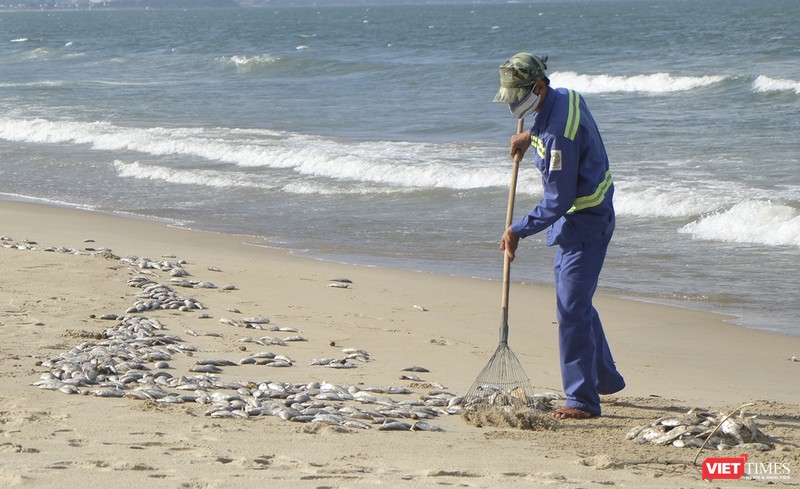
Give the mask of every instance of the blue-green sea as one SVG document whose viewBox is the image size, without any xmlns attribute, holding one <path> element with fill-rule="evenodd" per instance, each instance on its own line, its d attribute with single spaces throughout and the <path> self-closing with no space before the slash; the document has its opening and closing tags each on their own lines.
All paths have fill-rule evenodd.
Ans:
<svg viewBox="0 0 800 489">
<path fill-rule="evenodd" d="M 547 56 L 551 84 L 573 88 L 583 94 L 599 125 L 611 159 L 618 224 L 601 279 L 601 291 L 732 315 L 738 325 L 800 336 L 800 36 L 800 3 L 795 0 L 606 0 L 535 3 L 278 8 L 206 10 L 0 11 L 0 196 L 165 219 L 186 227 L 268 238 L 269 245 L 332 260 L 492 279 L 501 277 L 503 259 L 499 251 L 511 167 L 506 145 L 517 124 L 505 106 L 490 103 L 498 84 L 498 65 L 519 50 Z M 538 236 L 524 240 L 511 272 L 514 281 L 552 283 L 552 252 Z M 523 159 L 516 214 L 524 213 L 541 198 L 539 173 Z M 512 292 L 512 303 L 526 298 Z"/>
</svg>

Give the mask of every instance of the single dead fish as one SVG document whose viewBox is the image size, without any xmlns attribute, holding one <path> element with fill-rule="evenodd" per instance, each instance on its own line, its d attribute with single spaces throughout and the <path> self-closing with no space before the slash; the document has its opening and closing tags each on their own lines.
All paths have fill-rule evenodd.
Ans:
<svg viewBox="0 0 800 489">
<path fill-rule="evenodd" d="M 396 421 L 387 421 L 378 428 L 378 430 L 385 431 L 409 431 L 412 429 L 412 425 L 408 423 L 404 422 Z"/>
<path fill-rule="evenodd" d="M 427 368 L 419 366 L 411 366 L 400 370 L 402 371 L 413 372 L 424 373 L 431 372 Z"/>
<path fill-rule="evenodd" d="M 439 426 L 433 425 L 425 421 L 418 421 L 410 428 L 414 431 L 423 431 L 440 432 L 445 430 Z"/>
</svg>

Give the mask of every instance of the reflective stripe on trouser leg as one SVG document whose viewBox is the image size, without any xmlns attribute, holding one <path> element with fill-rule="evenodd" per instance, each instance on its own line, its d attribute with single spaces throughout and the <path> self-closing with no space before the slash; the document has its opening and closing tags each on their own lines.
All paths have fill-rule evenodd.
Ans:
<svg viewBox="0 0 800 489">
<path fill-rule="evenodd" d="M 559 247 L 556 253 L 554 266 L 557 298 L 557 314 L 559 326 L 559 341 L 562 381 L 567 400 L 567 406 L 579 408 L 595 414 L 600 414 L 600 404 L 598 384 L 624 384 L 614 365 L 597 312 L 591 304 L 610 238 L 604 241 L 578 244 L 574 246 Z"/>
</svg>

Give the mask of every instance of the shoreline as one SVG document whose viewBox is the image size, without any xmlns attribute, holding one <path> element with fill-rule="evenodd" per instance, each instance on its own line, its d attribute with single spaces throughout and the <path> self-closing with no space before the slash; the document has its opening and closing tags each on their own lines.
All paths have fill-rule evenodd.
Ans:
<svg viewBox="0 0 800 489">
<path fill-rule="evenodd" d="M 404 386 L 414 393 L 390 396 L 412 401 L 440 388 L 463 395 L 497 346 L 500 290 L 495 281 L 328 262 L 290 254 L 285 250 L 248 245 L 238 236 L 170 227 L 163 223 L 32 203 L 0 201 L 0 234 L 17 242 L 36 240 L 31 249 L 0 248 L 4 279 L 0 285 L 0 389 L 0 447 L 7 461 L 0 469 L 0 481 L 9 485 L 76 488 L 84 486 L 87 476 L 100 483 L 173 487 L 178 483 L 230 488 L 231 483 L 287 484 L 293 487 L 365 487 L 384 482 L 399 487 L 428 487 L 432 484 L 466 484 L 481 487 L 528 487 L 545 484 L 599 488 L 614 484 L 662 488 L 701 483 L 698 469 L 689 465 L 697 450 L 635 444 L 624 437 L 632 427 L 696 407 L 720 412 L 753 402 L 745 414 L 756 415 L 762 430 L 776 439 L 774 451 L 749 453 L 751 462 L 786 462 L 794 471 L 791 479 L 771 482 L 792 486 L 800 472 L 800 408 L 794 383 L 800 364 L 787 358 L 800 355 L 800 339 L 728 324 L 718 315 L 598 294 L 597 303 L 613 353 L 629 386 L 619 394 L 605 397 L 602 418 L 560 422 L 554 430 L 537 431 L 467 426 L 458 416 L 440 414 L 429 421 L 446 431 L 393 433 L 311 423 L 294 423 L 268 416 L 223 420 L 203 414 L 209 408 L 193 403 L 171 405 L 132 399 L 63 394 L 30 386 L 47 370 L 41 363 L 93 338 L 117 322 L 99 319 L 105 313 L 124 314 L 140 291 L 127 283 L 137 275 L 168 283 L 170 274 L 157 270 L 143 270 L 89 251 L 82 255 L 41 251 L 45 247 L 109 249 L 115 255 L 185 262 L 192 279 L 214 282 L 216 289 L 177 289 L 203 303 L 210 318 L 200 319 L 197 312 L 158 310 L 141 313 L 162 322 L 167 332 L 198 348 L 193 354 L 174 354 L 166 373 L 181 376 L 199 359 L 222 358 L 236 362 L 250 352 L 269 349 L 292 358 L 293 366 L 284 369 L 253 365 L 226 366 L 218 376 L 228 381 L 305 383 L 326 382 L 356 386 Z M 536 390 L 561 392 L 551 287 L 515 284 L 511 291 L 510 343 Z M 238 319 L 261 315 L 274 325 L 297 328 L 306 339 L 286 346 L 261 346 L 241 342 L 242 337 L 275 334 L 221 323 L 223 316 Z M 351 369 L 334 369 L 310 365 L 312 358 L 341 355 L 342 348 L 365 349 L 371 358 Z M 426 366 L 420 381 L 400 380 L 403 367 Z M 352 280 L 348 288 L 328 287 L 336 277 Z M 707 451 L 705 456 L 739 456 L 735 450 Z"/>
<path fill-rule="evenodd" d="M 381 262 L 371 263 L 368 256 L 358 254 L 350 255 L 332 252 L 301 250 L 297 250 L 272 244 L 269 237 L 254 234 L 230 233 L 193 227 L 175 219 L 115 211 L 104 211 L 69 203 L 12 194 L 2 193 L 0 197 L 0 202 L 17 202 L 76 211 L 94 213 L 114 218 L 151 222 L 164 225 L 171 228 L 192 232 L 216 234 L 234 237 L 246 240 L 241 244 L 282 252 L 290 256 L 349 266 L 394 270 L 445 276 L 470 280 L 483 280 L 496 283 L 500 279 L 479 275 L 468 275 L 440 270 L 426 270 L 400 264 L 394 265 Z M 800 334 L 792 334 L 776 328 L 760 327 L 740 323 L 743 317 L 718 311 L 720 304 L 703 307 L 701 299 L 693 300 L 664 297 L 664 294 L 634 292 L 601 284 L 596 296 L 607 296 L 625 300 L 682 309 L 715 315 L 723 319 L 726 324 L 754 331 L 763 332 L 800 339 Z M 521 280 L 516 282 L 512 277 L 512 285 L 552 288 L 552 282 L 544 280 L 540 281 Z"/>
</svg>

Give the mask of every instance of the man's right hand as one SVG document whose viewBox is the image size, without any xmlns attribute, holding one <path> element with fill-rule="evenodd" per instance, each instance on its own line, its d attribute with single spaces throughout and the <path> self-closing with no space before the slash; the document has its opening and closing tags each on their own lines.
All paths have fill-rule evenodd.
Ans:
<svg viewBox="0 0 800 489">
<path fill-rule="evenodd" d="M 500 247 L 501 251 L 505 252 L 508 256 L 510 262 L 514 262 L 515 254 L 520 239 L 509 226 L 505 231 L 501 238 Z"/>
<path fill-rule="evenodd" d="M 518 153 L 518 158 L 522 159 L 525 153 L 531 144 L 531 135 L 530 130 L 520 133 L 516 134 L 511 137 L 510 151 L 510 155 L 515 158 Z"/>
</svg>

